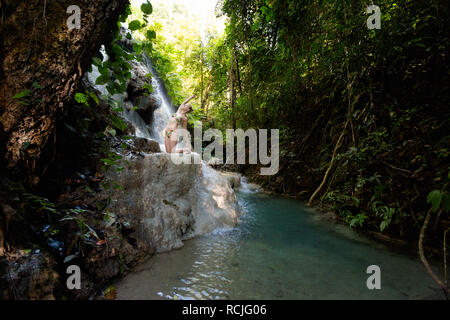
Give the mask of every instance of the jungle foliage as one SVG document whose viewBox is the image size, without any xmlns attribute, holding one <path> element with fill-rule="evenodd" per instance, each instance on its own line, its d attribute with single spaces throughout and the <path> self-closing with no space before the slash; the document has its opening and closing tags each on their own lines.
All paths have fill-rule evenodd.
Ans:
<svg viewBox="0 0 450 320">
<path fill-rule="evenodd" d="M 186 93 L 180 85 L 190 76 L 189 87 L 200 97 L 199 118 L 204 120 L 204 128 L 280 128 L 281 142 L 280 172 L 275 176 L 254 178 L 277 192 L 317 201 L 335 211 L 349 226 L 386 232 L 402 238 L 417 239 L 426 213 L 432 205 L 434 213 L 434 234 L 442 241 L 442 232 L 449 227 L 449 158 L 450 152 L 449 119 L 449 97 L 448 44 L 450 31 L 446 20 L 450 12 L 447 1 L 380 0 L 375 3 L 381 8 L 381 29 L 369 30 L 366 24 L 368 1 L 223 0 L 217 6 L 217 14 L 228 16 L 225 35 L 211 34 L 204 42 L 194 36 L 189 41 L 188 55 L 172 46 L 163 38 L 159 38 L 157 62 L 162 59 L 172 73 L 178 65 L 178 74 L 171 74 L 177 79 L 166 81 L 176 102 L 180 94 Z"/>
</svg>

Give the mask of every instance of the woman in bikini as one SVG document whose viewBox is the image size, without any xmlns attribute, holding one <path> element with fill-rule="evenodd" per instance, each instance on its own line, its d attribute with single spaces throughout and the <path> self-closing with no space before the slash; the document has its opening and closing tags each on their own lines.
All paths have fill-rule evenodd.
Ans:
<svg viewBox="0 0 450 320">
<path fill-rule="evenodd" d="M 164 130 L 165 146 L 167 153 L 178 153 L 191 152 L 191 146 L 190 141 L 187 140 L 187 135 L 185 137 L 188 147 L 187 149 L 175 149 L 178 141 L 177 129 L 184 129 L 187 134 L 187 127 L 188 120 L 186 116 L 189 113 L 193 111 L 192 106 L 188 102 L 197 97 L 193 95 L 181 104 L 177 112 L 171 118 L 167 126 Z"/>
</svg>

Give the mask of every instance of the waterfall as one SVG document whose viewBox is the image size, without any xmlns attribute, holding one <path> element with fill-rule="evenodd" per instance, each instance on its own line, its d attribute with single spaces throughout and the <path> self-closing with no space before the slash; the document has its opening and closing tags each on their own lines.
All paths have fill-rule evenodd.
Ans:
<svg viewBox="0 0 450 320">
<path fill-rule="evenodd" d="M 192 162 L 188 164 L 176 164 L 171 161 L 171 156 L 165 152 L 163 130 L 169 121 L 174 109 L 168 96 L 163 82 L 153 66 L 149 57 L 143 54 L 141 61 L 130 60 L 132 76 L 129 83 L 144 79 L 150 74 L 152 78 L 153 93 L 149 97 L 138 95 L 141 102 L 138 108 L 148 108 L 151 98 L 156 108 L 151 110 L 151 119 L 144 119 L 135 109 L 127 92 L 123 94 L 110 96 L 104 85 L 96 85 L 95 80 L 100 74 L 96 66 L 86 77 L 91 86 L 101 92 L 103 100 L 122 107 L 122 116 L 134 126 L 136 137 L 156 140 L 161 146 L 162 153 L 146 154 L 142 157 L 127 157 L 128 166 L 120 173 L 113 173 L 114 179 L 124 186 L 124 190 L 115 191 L 110 209 L 127 216 L 139 226 L 139 237 L 154 246 L 157 251 L 165 251 L 182 246 L 182 240 L 219 230 L 237 226 L 238 217 L 242 212 L 228 178 L 212 168 L 204 161 Z M 193 153 L 184 156 L 199 160 L 200 155 Z M 102 47 L 102 51 L 105 61 L 108 57 Z"/>
<path fill-rule="evenodd" d="M 136 136 L 155 140 L 159 142 L 161 150 L 165 150 L 164 142 L 163 131 L 171 116 L 175 111 L 168 96 L 163 82 L 154 68 L 148 55 L 144 53 L 142 56 L 142 61 L 133 61 L 132 77 L 136 77 L 138 73 L 152 76 L 153 97 L 158 101 L 160 106 L 153 112 L 153 118 L 151 122 L 151 126 L 145 122 L 139 114 L 134 110 L 131 102 L 126 100 L 128 94 L 116 95 L 111 96 L 107 90 L 105 85 L 96 85 L 95 81 L 100 75 L 100 73 L 95 65 L 92 65 L 92 72 L 87 74 L 87 78 L 90 84 L 100 92 L 104 98 L 112 101 L 113 103 L 120 104 L 123 108 L 122 116 L 132 124 L 136 130 Z M 107 60 L 108 56 L 103 45 L 100 51 L 103 56 L 103 62 Z"/>
<path fill-rule="evenodd" d="M 144 60 L 147 68 L 152 75 L 152 79 L 153 95 L 161 102 L 161 106 L 155 110 L 153 117 L 152 128 L 152 134 L 155 139 L 162 144 L 164 143 L 164 138 L 162 132 L 169 121 L 170 117 L 175 111 L 172 105 L 165 89 L 164 84 L 152 64 L 149 57 L 144 53 Z"/>
</svg>

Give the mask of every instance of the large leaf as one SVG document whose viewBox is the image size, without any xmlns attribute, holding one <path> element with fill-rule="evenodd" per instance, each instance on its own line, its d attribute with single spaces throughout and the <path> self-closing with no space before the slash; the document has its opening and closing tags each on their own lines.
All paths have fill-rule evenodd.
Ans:
<svg viewBox="0 0 450 320">
<path fill-rule="evenodd" d="M 87 101 L 87 96 L 85 94 L 81 93 L 76 93 L 75 96 L 75 100 L 79 103 L 85 104 Z"/>
<path fill-rule="evenodd" d="M 135 43 L 133 45 L 133 50 L 136 54 L 140 54 L 142 53 L 142 49 L 143 49 L 142 45 Z"/>
<path fill-rule="evenodd" d="M 96 80 L 95 83 L 97 85 L 104 85 L 110 81 L 109 75 L 105 74 L 100 75 Z"/>
<path fill-rule="evenodd" d="M 101 75 L 108 75 L 109 73 L 109 69 L 107 67 L 103 66 L 99 67 L 98 66 L 98 70 Z"/>
<path fill-rule="evenodd" d="M 156 37 L 156 32 L 153 30 L 148 30 L 146 34 L 147 35 L 147 39 L 152 40 L 150 39 L 155 39 Z"/>
<path fill-rule="evenodd" d="M 150 2 L 148 2 L 143 4 L 142 3 L 141 8 L 142 12 L 148 15 L 152 14 L 153 10 L 153 8 Z"/>
<path fill-rule="evenodd" d="M 381 222 L 380 227 L 380 231 L 382 231 L 382 232 L 388 227 L 389 223 L 389 222 L 385 220 Z"/>
<path fill-rule="evenodd" d="M 443 194 L 442 199 L 442 206 L 444 211 L 449 212 L 450 212 L 450 193 L 447 192 Z"/>
<path fill-rule="evenodd" d="M 439 191 L 441 190 L 434 190 L 430 192 L 427 197 L 427 203 L 431 203 L 432 205 L 433 211 L 436 212 L 438 210 L 442 200 L 442 193 Z"/>
<path fill-rule="evenodd" d="M 134 20 L 129 23 L 129 28 L 132 32 L 133 31 L 137 30 L 141 28 L 141 24 L 138 20 Z"/>
</svg>

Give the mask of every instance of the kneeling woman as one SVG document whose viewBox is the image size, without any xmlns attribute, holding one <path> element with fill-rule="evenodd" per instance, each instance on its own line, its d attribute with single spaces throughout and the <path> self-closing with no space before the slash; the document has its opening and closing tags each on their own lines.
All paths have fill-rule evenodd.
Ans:
<svg viewBox="0 0 450 320">
<path fill-rule="evenodd" d="M 168 124 L 164 130 L 165 146 L 167 153 L 176 153 L 191 152 L 190 141 L 187 141 L 188 147 L 187 149 L 175 149 L 178 141 L 177 129 L 183 129 L 187 131 L 187 126 L 188 120 L 186 116 L 189 113 L 193 111 L 192 106 L 188 102 L 197 97 L 194 95 L 185 101 L 184 101 L 178 109 L 177 113 L 172 116 Z"/>
</svg>

